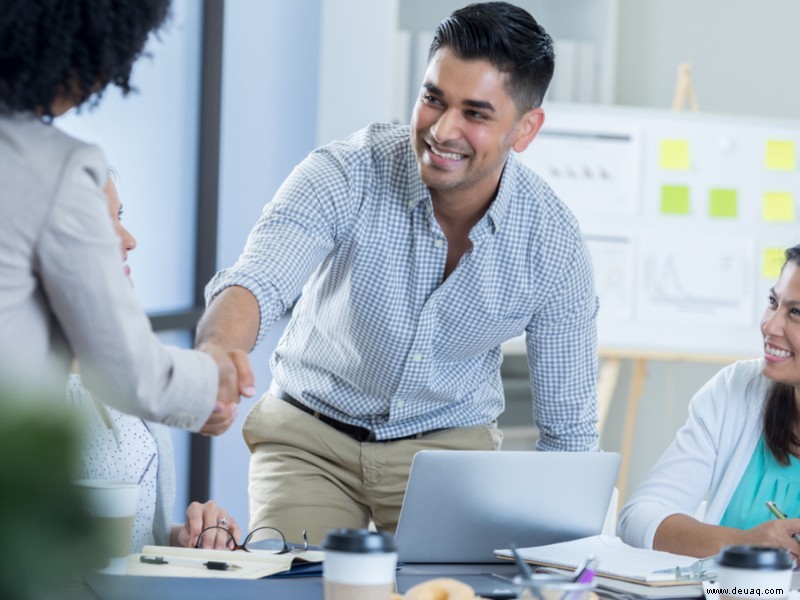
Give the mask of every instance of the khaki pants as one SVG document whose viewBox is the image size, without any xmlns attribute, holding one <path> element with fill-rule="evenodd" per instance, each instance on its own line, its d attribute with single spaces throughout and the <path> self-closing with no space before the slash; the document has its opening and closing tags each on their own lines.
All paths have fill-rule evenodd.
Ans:
<svg viewBox="0 0 800 600">
<path fill-rule="evenodd" d="M 379 531 L 395 531 L 413 457 L 418 451 L 428 449 L 467 450 L 499 450 L 503 434 L 495 425 L 445 430 L 409 440 L 359 443 L 273 395 L 265 394 L 250 411 L 243 426 L 243 436 L 251 452 L 249 478 L 250 529 L 268 525 L 281 530 L 289 541 L 300 541 L 302 529 L 307 529 L 310 544 L 319 544 L 328 530 L 337 527 L 364 528 L 372 520 Z"/>
</svg>

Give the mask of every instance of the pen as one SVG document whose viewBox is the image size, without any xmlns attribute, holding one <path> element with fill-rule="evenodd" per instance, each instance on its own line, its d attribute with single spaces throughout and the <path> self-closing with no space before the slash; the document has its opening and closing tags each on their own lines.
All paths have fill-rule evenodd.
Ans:
<svg viewBox="0 0 800 600">
<path fill-rule="evenodd" d="M 573 581 L 577 583 L 588 583 L 592 582 L 596 573 L 597 561 L 593 556 L 589 556 L 581 569 L 574 577 Z"/>
<path fill-rule="evenodd" d="M 784 520 L 787 519 L 787 515 L 780 510 L 776 504 L 772 501 L 766 501 L 766 506 L 775 517 L 780 520 Z M 791 536 L 798 543 L 800 543 L 800 533 L 796 533 Z"/>
<path fill-rule="evenodd" d="M 522 574 L 523 579 L 528 582 L 531 582 L 533 579 L 533 574 L 530 568 L 522 559 L 518 553 L 516 547 L 512 544 L 510 548 L 513 555 L 515 561 Z"/>
<path fill-rule="evenodd" d="M 218 570 L 223 571 L 239 569 L 242 566 L 219 561 L 205 561 L 202 559 L 180 558 L 171 558 L 168 560 L 162 556 L 154 556 L 140 555 L 140 562 L 147 564 L 160 565 L 171 564 L 193 566 L 197 566 L 201 565 L 210 570 Z"/>
</svg>

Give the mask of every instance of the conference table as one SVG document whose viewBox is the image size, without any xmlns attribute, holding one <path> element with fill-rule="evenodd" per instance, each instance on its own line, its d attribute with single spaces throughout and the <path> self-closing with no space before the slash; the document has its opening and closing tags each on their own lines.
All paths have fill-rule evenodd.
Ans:
<svg viewBox="0 0 800 600">
<path fill-rule="evenodd" d="M 86 577 L 87 587 L 86 594 L 79 597 L 89 600 L 139 600 L 143 599 L 176 600 L 281 600 L 323 600 L 323 586 L 321 577 L 267 578 L 253 580 L 173 577 L 126 576 L 95 573 Z M 511 563 L 493 564 L 404 564 L 399 567 L 397 577 L 399 586 L 404 577 L 418 579 L 491 573 L 510 578 L 517 574 L 517 567 Z"/>
</svg>

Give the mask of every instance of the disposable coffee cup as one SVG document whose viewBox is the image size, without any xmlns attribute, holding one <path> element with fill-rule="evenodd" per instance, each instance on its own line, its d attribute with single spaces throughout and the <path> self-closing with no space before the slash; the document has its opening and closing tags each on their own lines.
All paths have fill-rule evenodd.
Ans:
<svg viewBox="0 0 800 600">
<path fill-rule="evenodd" d="M 780 598 L 787 597 L 791 587 L 794 562 L 789 551 L 782 548 L 751 546 L 728 546 L 723 548 L 717 558 L 718 582 L 716 586 L 721 592 L 721 599 Z"/>
<path fill-rule="evenodd" d="M 386 533 L 374 532 L 364 529 L 340 529 L 330 530 L 321 544 L 326 554 L 323 562 L 324 600 L 388 600 L 393 592 L 397 558 L 396 547 L 392 536 Z"/>
<path fill-rule="evenodd" d="M 100 554 L 106 563 L 97 571 L 104 573 L 126 574 L 127 557 L 130 553 L 133 524 L 136 513 L 140 488 L 139 484 L 135 483 L 117 481 L 84 479 L 75 481 L 75 485 L 82 490 L 85 508 L 94 520 L 100 546 Z"/>
</svg>

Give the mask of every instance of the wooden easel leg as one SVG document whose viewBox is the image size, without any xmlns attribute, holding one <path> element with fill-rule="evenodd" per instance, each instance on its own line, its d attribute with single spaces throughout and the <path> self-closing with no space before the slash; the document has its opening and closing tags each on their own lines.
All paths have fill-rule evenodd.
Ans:
<svg viewBox="0 0 800 600">
<path fill-rule="evenodd" d="M 597 394 L 597 411 L 598 417 L 597 430 L 601 435 L 610 408 L 619 377 L 621 363 L 621 359 L 617 358 L 609 358 L 603 360 L 598 373 Z"/>
<path fill-rule="evenodd" d="M 645 381 L 647 373 L 647 359 L 635 359 L 633 365 L 633 370 L 630 390 L 628 398 L 621 450 L 621 461 L 617 484 L 619 491 L 620 506 L 627 501 L 627 486 L 636 419 L 640 400 L 643 394 Z"/>
</svg>

